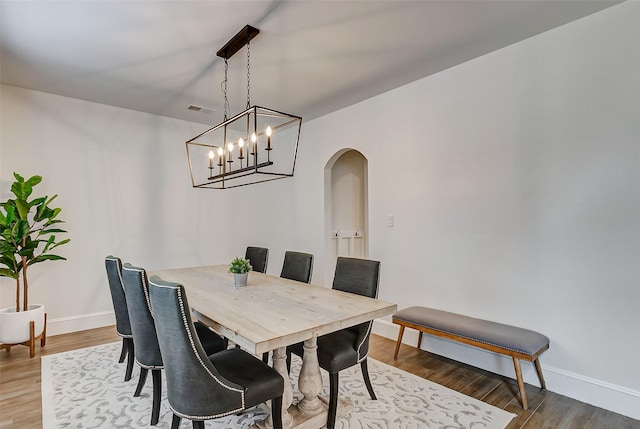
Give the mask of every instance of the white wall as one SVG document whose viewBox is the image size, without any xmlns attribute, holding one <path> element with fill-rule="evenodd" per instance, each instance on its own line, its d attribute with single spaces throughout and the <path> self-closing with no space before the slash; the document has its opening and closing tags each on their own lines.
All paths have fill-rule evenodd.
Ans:
<svg viewBox="0 0 640 429">
<path fill-rule="evenodd" d="M 319 167 L 342 147 L 352 147 L 367 156 L 369 169 L 370 257 L 382 261 L 381 298 L 397 303 L 400 308 L 419 304 L 534 329 L 551 337 L 551 349 L 542 356 L 548 388 L 640 419 L 640 373 L 637 369 L 637 357 L 640 352 L 640 163 L 640 65 L 640 2 L 620 5 L 308 123 L 304 129 L 302 147 L 309 147 Z M 439 341 L 425 341 L 431 350 L 513 376 L 512 362 L 485 353 Z M 323 191 L 317 168 L 297 175 L 309 196 Z M 533 384 L 538 384 L 533 369 L 525 364 L 525 377 Z M 377 330 L 393 337 L 396 331 L 382 324 Z M 386 215 L 395 215 L 395 227 L 385 227 Z M 323 213 L 318 199 L 313 213 Z M 309 219 L 319 226 L 321 218 Z"/>
<path fill-rule="evenodd" d="M 420 304 L 535 329 L 551 337 L 551 349 L 541 357 L 549 389 L 640 419 L 640 375 L 636 362 L 640 349 L 640 282 L 640 108 L 639 2 L 627 2 L 303 125 L 295 178 L 226 191 L 190 189 L 184 141 L 203 130 L 203 126 L 5 86 L 1 87 L 0 173 L 2 198 L 6 198 L 12 171 L 43 175 L 42 191 L 61 194 L 58 200 L 73 242 L 62 251 L 70 260 L 34 267 L 32 274 L 32 301 L 46 303 L 53 332 L 91 326 L 102 315 L 107 318 L 111 307 L 102 260 L 110 252 L 148 269 L 225 262 L 251 244 L 270 247 L 269 273 L 278 274 L 285 249 L 307 251 L 316 255 L 313 284 L 328 284 L 332 280 L 324 275 L 324 165 L 337 151 L 349 146 L 368 158 L 370 258 L 383 261 L 380 298 L 398 303 L 399 308 Z M 425 341 L 432 350 L 480 366 L 513 375 L 510 366 L 493 355 L 445 342 Z M 2 306 L 12 301 L 12 283 L 2 278 Z M 381 322 L 378 329 L 393 336 L 393 326 Z M 386 227 L 386 215 L 395 215 L 395 227 Z M 525 378 L 535 384 L 532 370 L 525 369 Z"/>
</svg>

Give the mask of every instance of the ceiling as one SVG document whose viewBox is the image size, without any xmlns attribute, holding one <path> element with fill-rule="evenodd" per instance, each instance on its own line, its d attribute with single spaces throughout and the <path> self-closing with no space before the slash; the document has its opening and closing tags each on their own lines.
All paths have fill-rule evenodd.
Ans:
<svg viewBox="0 0 640 429">
<path fill-rule="evenodd" d="M 293 1 L 184 0 L 126 1 L 34 1 L 0 0 L 0 78 L 4 84 L 205 124 L 221 123 L 224 108 L 221 84 L 224 77 L 224 62 L 215 53 L 247 23 L 262 31 L 250 44 L 250 87 L 251 103 L 298 115 L 308 120 L 342 108 L 614 5 L 616 1 L 484 1 L 480 0 L 434 1 L 347 1 L 315 0 Z M 247 52 L 244 48 L 229 60 L 228 89 L 231 116 L 247 107 Z M 192 105 L 206 108 L 198 112 L 187 109 Z"/>
</svg>

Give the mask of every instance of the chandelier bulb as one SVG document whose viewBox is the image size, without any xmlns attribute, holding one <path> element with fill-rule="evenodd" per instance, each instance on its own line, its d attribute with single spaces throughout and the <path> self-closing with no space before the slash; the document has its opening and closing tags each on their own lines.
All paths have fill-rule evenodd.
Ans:
<svg viewBox="0 0 640 429">
<path fill-rule="evenodd" d="M 253 132 L 251 136 L 251 140 L 254 144 L 257 140 L 257 136 L 255 132 Z"/>
<path fill-rule="evenodd" d="M 269 125 L 266 129 L 266 133 L 267 137 L 271 137 L 272 133 L 272 129 Z"/>
</svg>

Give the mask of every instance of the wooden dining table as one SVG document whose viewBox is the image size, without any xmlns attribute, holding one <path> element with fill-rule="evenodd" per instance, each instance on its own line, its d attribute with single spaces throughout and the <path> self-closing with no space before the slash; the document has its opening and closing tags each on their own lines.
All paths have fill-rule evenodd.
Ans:
<svg viewBox="0 0 640 429">
<path fill-rule="evenodd" d="M 349 293 L 303 283 L 257 272 L 250 272 L 247 286 L 235 288 L 233 276 L 225 265 L 156 270 L 149 273 L 164 280 L 182 284 L 185 288 L 194 316 L 242 348 L 259 356 L 266 352 L 273 351 L 273 366 L 285 379 L 290 381 L 286 365 L 286 346 L 304 341 L 304 354 L 297 387 L 304 397 L 296 404 L 292 404 L 293 398 L 292 384 L 285 382 L 285 391 L 283 395 L 283 425 L 288 428 L 320 428 L 326 424 L 327 414 L 326 401 L 321 400 L 322 381 L 317 355 L 317 337 L 329 333 L 394 313 L 397 309 L 396 304 Z M 269 428 L 269 419 L 265 423 Z"/>
</svg>

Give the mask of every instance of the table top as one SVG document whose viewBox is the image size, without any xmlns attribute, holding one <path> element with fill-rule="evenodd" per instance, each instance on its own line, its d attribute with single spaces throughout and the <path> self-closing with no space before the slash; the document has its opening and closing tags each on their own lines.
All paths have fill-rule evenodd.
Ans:
<svg viewBox="0 0 640 429">
<path fill-rule="evenodd" d="M 233 274 L 228 273 L 228 265 L 217 265 L 152 271 L 149 275 L 155 275 L 166 281 L 182 284 L 185 288 L 189 304 L 199 318 L 232 341 L 255 354 L 259 354 L 394 313 L 397 309 L 396 304 L 322 287 L 307 284 L 252 271 L 249 275 L 247 286 L 235 288 Z"/>
</svg>

